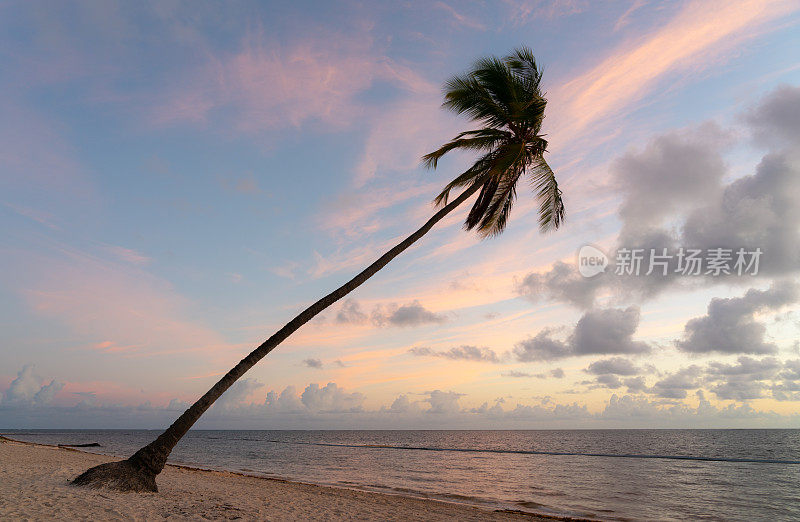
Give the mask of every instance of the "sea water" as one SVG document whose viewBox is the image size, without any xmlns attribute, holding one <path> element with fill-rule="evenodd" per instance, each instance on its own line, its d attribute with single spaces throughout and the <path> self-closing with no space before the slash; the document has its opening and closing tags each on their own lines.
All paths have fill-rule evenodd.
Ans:
<svg viewBox="0 0 800 522">
<path fill-rule="evenodd" d="M 312 483 L 471 504 L 490 509 L 509 509 L 545 514 L 609 520 L 800 520 L 800 430 L 590 430 L 500 431 L 220 431 L 191 430 L 171 453 L 172 462 Z M 101 447 L 86 450 L 125 457 L 155 438 L 160 432 L 143 430 L 66 431 L 48 430 L 10 430 L 3 433 L 20 440 L 54 444 L 100 443 Z"/>
</svg>

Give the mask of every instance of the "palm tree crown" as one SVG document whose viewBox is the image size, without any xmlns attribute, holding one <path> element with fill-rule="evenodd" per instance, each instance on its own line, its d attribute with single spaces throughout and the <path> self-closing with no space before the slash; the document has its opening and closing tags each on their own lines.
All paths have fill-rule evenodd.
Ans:
<svg viewBox="0 0 800 522">
<path fill-rule="evenodd" d="M 465 149 L 483 152 L 473 166 L 448 184 L 435 200 L 436 205 L 446 205 L 451 189 L 480 185 L 480 192 L 466 219 L 465 228 L 486 237 L 500 234 L 507 224 L 511 208 L 516 197 L 516 185 L 522 175 L 527 174 L 533 185 L 539 205 L 539 227 L 544 231 L 558 228 L 564 220 L 564 205 L 555 175 L 543 158 L 548 143 L 540 133 L 547 101 L 540 87 L 542 74 L 530 49 L 521 47 L 505 58 L 489 57 L 478 60 L 470 72 L 455 76 L 446 82 L 444 107 L 458 114 L 468 115 L 472 121 L 482 124 L 482 128 L 463 132 L 435 151 L 423 156 L 423 163 L 430 168 L 436 168 L 439 159 L 452 150 Z"/>
</svg>

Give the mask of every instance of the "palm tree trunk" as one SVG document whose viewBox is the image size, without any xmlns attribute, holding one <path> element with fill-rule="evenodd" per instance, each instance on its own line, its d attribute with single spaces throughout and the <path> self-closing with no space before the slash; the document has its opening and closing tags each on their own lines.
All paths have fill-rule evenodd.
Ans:
<svg viewBox="0 0 800 522">
<path fill-rule="evenodd" d="M 481 187 L 482 183 L 474 183 L 457 197 L 438 211 L 420 228 L 346 283 L 308 307 L 243 359 L 187 410 L 164 432 L 154 441 L 138 451 L 126 461 L 104 464 L 88 470 L 74 480 L 72 484 L 96 487 L 108 486 L 123 490 L 156 491 L 155 476 L 161 472 L 173 448 L 209 407 L 247 371 L 288 337 L 318 314 L 357 288 L 423 236 L 439 221 L 465 201 Z"/>
</svg>

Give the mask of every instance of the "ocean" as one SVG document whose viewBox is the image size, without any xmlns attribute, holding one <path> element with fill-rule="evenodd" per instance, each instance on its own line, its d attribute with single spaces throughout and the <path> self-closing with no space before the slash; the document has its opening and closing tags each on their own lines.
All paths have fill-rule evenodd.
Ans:
<svg viewBox="0 0 800 522">
<path fill-rule="evenodd" d="M 800 520 L 800 430 L 586 430 L 508 431 L 226 431 L 191 430 L 173 451 L 170 462 L 303 482 L 471 504 L 491 509 L 510 509 L 542 514 L 606 520 Z M 2 432 L 14 439 L 51 444 L 100 443 L 101 447 L 86 450 L 124 457 L 155 438 L 160 431 L 136 430 L 9 430 Z"/>
</svg>

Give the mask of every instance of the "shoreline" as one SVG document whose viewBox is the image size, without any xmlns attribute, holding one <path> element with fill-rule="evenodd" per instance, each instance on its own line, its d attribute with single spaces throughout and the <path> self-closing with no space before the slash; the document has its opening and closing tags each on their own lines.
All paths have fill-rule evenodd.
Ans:
<svg viewBox="0 0 800 522">
<path fill-rule="evenodd" d="M 169 518 L 190 519 L 221 518 L 289 520 L 303 519 L 416 520 L 464 520 L 575 521 L 585 519 L 536 514 L 519 510 L 491 509 L 466 503 L 353 488 L 316 484 L 232 471 L 169 463 L 159 478 L 159 493 L 122 493 L 109 490 L 86 490 L 69 485 L 69 481 L 86 468 L 119 458 L 69 447 L 21 441 L 0 435 L 0 474 L 5 478 L 0 485 L 0 518 L 26 518 L 30 519 L 71 518 L 116 519 L 133 517 L 150 519 Z M 287 501 L 275 503 L 276 498 Z"/>
</svg>

